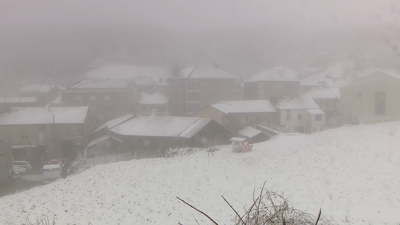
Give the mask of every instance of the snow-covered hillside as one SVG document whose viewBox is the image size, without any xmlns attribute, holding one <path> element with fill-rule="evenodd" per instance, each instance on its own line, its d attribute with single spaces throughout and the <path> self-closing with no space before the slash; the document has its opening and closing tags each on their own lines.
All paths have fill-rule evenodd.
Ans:
<svg viewBox="0 0 400 225">
<path fill-rule="evenodd" d="M 97 166 L 80 174 L 45 186 L 39 187 L 17 194 L 0 198 L 0 220 L 2 224 L 21 224 L 27 216 L 33 217 L 48 213 L 50 218 L 55 217 L 57 224 L 179 224 L 196 224 L 195 218 L 201 224 L 209 224 L 206 218 L 176 199 L 177 195 L 204 211 L 221 224 L 230 224 L 235 215 L 221 197 L 222 194 L 241 214 L 252 202 L 253 188 L 260 189 L 265 180 L 267 188 L 278 191 L 282 191 L 294 206 L 316 215 L 320 207 L 324 216 L 333 218 L 340 224 L 395 224 L 400 221 L 400 181 L 399 177 L 400 165 L 400 122 L 345 127 L 310 135 L 279 136 L 267 142 L 254 145 L 252 152 L 243 154 L 232 153 L 229 146 L 225 146 L 213 155 L 208 156 L 206 152 L 200 152 L 187 156 L 165 159 L 144 159 Z"/>
</svg>

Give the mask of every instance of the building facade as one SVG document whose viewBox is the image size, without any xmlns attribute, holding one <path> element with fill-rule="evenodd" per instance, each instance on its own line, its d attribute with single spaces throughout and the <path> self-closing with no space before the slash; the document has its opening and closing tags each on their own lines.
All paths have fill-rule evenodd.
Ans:
<svg viewBox="0 0 400 225">
<path fill-rule="evenodd" d="M 12 144 L 13 156 L 16 160 L 25 160 L 31 162 L 32 165 L 38 167 L 43 161 L 55 158 L 59 159 L 64 158 L 72 158 L 89 143 L 89 136 L 93 129 L 93 120 L 89 112 L 88 107 L 58 107 L 54 108 L 40 107 L 34 108 L 25 108 L 12 111 L 0 118 L 0 137 Z"/>
<path fill-rule="evenodd" d="M 212 66 L 193 66 L 180 69 L 170 78 L 168 79 L 169 87 L 169 110 L 171 115 L 185 116 L 190 115 L 207 106 L 223 100 L 236 100 L 240 99 L 240 82 L 237 77 Z"/>
<path fill-rule="evenodd" d="M 244 83 L 244 98 L 248 100 L 263 99 L 267 99 L 270 97 L 293 96 L 299 94 L 300 90 L 300 81 L 296 73 L 292 70 L 278 67 L 273 69 L 260 72 L 248 79 Z"/>
<path fill-rule="evenodd" d="M 3 139 L 0 138 L 0 184 L 7 182 L 10 178 L 9 173 L 10 175 L 10 170 L 14 169 L 13 168 L 12 150 L 11 145 L 11 144 Z"/>
<path fill-rule="evenodd" d="M 347 86 L 341 88 L 341 97 L 339 106 L 339 110 L 345 119 L 349 119 L 353 118 L 360 122 L 365 122 L 384 119 L 396 119 L 400 118 L 400 75 L 391 71 L 387 71 L 383 72 L 379 71 L 359 79 Z"/>
<path fill-rule="evenodd" d="M 94 119 L 96 127 L 100 126 L 105 123 L 105 122 L 129 113 L 137 113 L 137 104 L 140 97 L 140 93 L 134 82 L 125 80 L 86 80 L 88 81 L 83 81 L 68 88 L 62 95 L 62 101 L 65 106 L 89 106 L 89 109 Z"/>
</svg>

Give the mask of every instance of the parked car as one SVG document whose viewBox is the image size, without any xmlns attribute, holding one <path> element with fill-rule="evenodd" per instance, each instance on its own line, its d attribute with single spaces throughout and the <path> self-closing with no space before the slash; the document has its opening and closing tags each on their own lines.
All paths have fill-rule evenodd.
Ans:
<svg viewBox="0 0 400 225">
<path fill-rule="evenodd" d="M 13 161 L 13 168 L 14 172 L 21 174 L 28 172 L 32 170 L 32 167 L 29 162 L 23 161 Z"/>
<path fill-rule="evenodd" d="M 47 164 L 49 165 L 44 165 L 42 169 L 41 170 L 42 176 L 44 181 L 47 182 L 53 181 L 58 179 L 62 178 L 62 166 L 59 164 Z"/>
</svg>

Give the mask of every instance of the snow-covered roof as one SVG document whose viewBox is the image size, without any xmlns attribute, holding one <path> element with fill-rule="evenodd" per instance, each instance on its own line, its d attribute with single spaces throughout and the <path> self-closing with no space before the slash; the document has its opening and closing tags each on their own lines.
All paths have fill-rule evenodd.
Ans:
<svg viewBox="0 0 400 225">
<path fill-rule="evenodd" d="M 207 79 L 238 79 L 238 77 L 226 72 L 212 66 L 208 66 L 204 65 L 202 66 L 191 66 L 180 69 L 177 75 L 176 75 L 171 78 L 182 78 Z"/>
<path fill-rule="evenodd" d="M 259 113 L 272 112 L 276 112 L 275 108 L 272 105 L 269 100 L 244 100 L 240 101 L 222 101 L 212 105 L 210 106 L 226 114 L 237 113 Z"/>
<path fill-rule="evenodd" d="M 141 99 L 146 98 L 148 95 L 149 97 L 149 94 L 142 91 L 141 92 Z"/>
<path fill-rule="evenodd" d="M 234 137 L 230 139 L 230 141 L 235 142 L 243 142 L 247 140 L 247 138 Z"/>
<path fill-rule="evenodd" d="M 37 102 L 37 97 L 0 97 L 0 103 L 33 103 Z"/>
<path fill-rule="evenodd" d="M 34 124 L 53 124 L 53 118 L 55 124 L 75 124 L 84 123 L 88 112 L 88 106 L 82 107 L 33 107 L 18 109 L 14 109 L 11 112 L 0 117 L 0 125 L 11 125 Z"/>
<path fill-rule="evenodd" d="M 335 88 L 340 88 L 348 85 L 352 83 L 353 83 L 353 79 L 349 78 L 342 78 L 338 79 L 325 79 L 324 84 L 326 85 L 324 86 Z"/>
<path fill-rule="evenodd" d="M 88 148 L 102 142 L 109 140 L 110 136 L 107 134 L 105 135 L 100 137 L 93 140 L 88 144 L 86 148 Z"/>
<path fill-rule="evenodd" d="M 149 105 L 154 105 L 167 104 L 169 100 L 170 99 L 166 96 L 160 93 L 154 93 L 146 97 L 141 98 L 139 102 L 140 104 Z"/>
<path fill-rule="evenodd" d="M 321 114 L 325 114 L 325 112 L 320 109 L 307 109 L 307 111 L 311 114 L 316 115 Z"/>
<path fill-rule="evenodd" d="M 196 130 L 196 126 L 204 127 L 206 125 L 198 120 L 211 121 L 210 119 L 206 119 L 194 117 L 185 117 L 163 116 L 140 116 L 134 118 L 115 127 L 110 130 L 113 132 L 121 135 L 138 136 L 148 136 L 171 137 L 185 137 L 189 136 L 190 130 Z"/>
<path fill-rule="evenodd" d="M 122 116 L 106 122 L 102 125 L 99 127 L 94 131 L 91 133 L 94 133 L 102 129 L 108 127 L 106 128 L 110 129 L 136 116 L 130 113 L 129 114 Z"/>
<path fill-rule="evenodd" d="M 45 93 L 50 91 L 57 86 L 51 85 L 38 85 L 32 84 L 30 85 L 25 86 L 20 89 L 21 92 L 38 92 Z"/>
<path fill-rule="evenodd" d="M 263 132 L 254 128 L 250 126 L 247 127 L 239 131 L 239 134 L 243 135 L 243 136 L 248 138 L 252 138 L 261 133 L 263 133 Z"/>
<path fill-rule="evenodd" d="M 338 88 L 329 88 L 331 87 L 324 88 L 320 87 L 322 88 L 316 88 L 306 93 L 312 98 L 315 99 L 340 99 L 340 89 Z"/>
<path fill-rule="evenodd" d="M 198 120 L 188 128 L 182 133 L 181 132 L 180 137 L 189 138 L 190 138 L 197 133 L 210 122 L 212 121 L 212 119 L 206 118 L 202 118 Z"/>
<path fill-rule="evenodd" d="M 256 74 L 247 80 L 247 82 L 267 81 L 299 81 L 299 79 L 297 75 L 293 70 L 285 68 L 276 67 L 271 70 L 268 70 L 262 71 Z"/>
<path fill-rule="evenodd" d="M 279 109 L 283 110 L 298 109 L 319 109 L 319 107 L 311 97 L 307 95 L 302 95 L 300 96 L 284 98 L 279 99 L 279 101 L 276 107 Z"/>
<path fill-rule="evenodd" d="M 124 88 L 128 87 L 129 83 L 130 82 L 126 80 L 112 79 L 107 79 L 109 80 L 104 79 L 102 80 L 86 80 L 79 82 L 79 83 L 72 86 L 68 89 L 117 89 Z"/>
<path fill-rule="evenodd" d="M 157 65 L 158 66 L 152 65 L 143 65 L 121 64 L 106 64 L 108 65 L 103 65 L 93 69 L 87 72 L 85 76 L 90 79 L 125 79 L 129 80 L 133 78 L 142 77 L 150 77 L 157 81 L 160 77 L 164 79 L 172 76 L 172 70 L 169 66 Z"/>
</svg>

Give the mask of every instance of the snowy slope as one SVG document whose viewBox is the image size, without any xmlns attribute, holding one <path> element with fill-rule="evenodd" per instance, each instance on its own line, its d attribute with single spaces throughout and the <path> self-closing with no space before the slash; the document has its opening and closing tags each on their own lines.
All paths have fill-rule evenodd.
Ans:
<svg viewBox="0 0 400 225">
<path fill-rule="evenodd" d="M 400 221 L 400 180 L 398 175 L 400 167 L 400 122 L 346 127 L 309 135 L 278 136 L 267 142 L 254 145 L 252 152 L 241 154 L 231 153 L 229 146 L 224 146 L 212 156 L 207 156 L 206 151 L 187 156 L 164 159 L 146 159 L 97 166 L 78 175 L 17 194 L 0 198 L 0 220 L 15 224 L 24 223 L 26 215 L 32 217 L 42 214 L 54 215 L 58 224 L 179 224 L 196 224 L 195 217 L 202 224 L 209 224 L 207 219 L 175 198 L 179 196 L 206 212 L 221 224 L 230 224 L 234 214 L 222 199 L 221 194 L 241 213 L 250 206 L 254 187 L 259 189 L 265 180 L 267 188 L 284 192 L 294 206 L 316 215 L 321 207 L 323 215 L 334 218 L 339 224 L 373 224 L 395 224 Z"/>
</svg>

